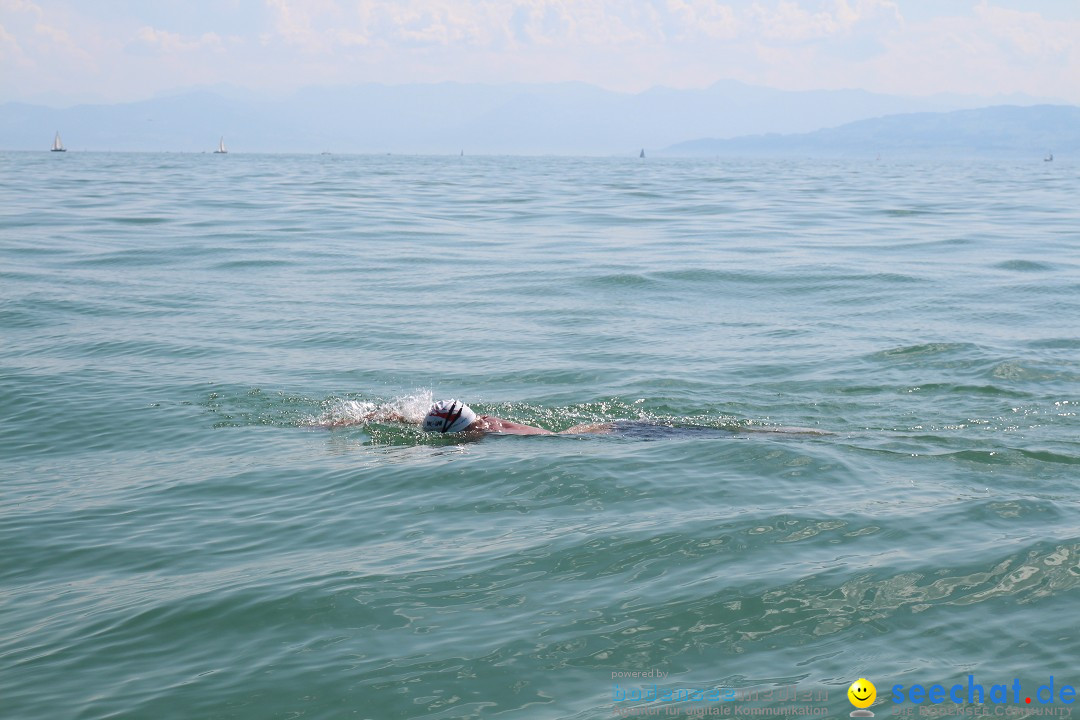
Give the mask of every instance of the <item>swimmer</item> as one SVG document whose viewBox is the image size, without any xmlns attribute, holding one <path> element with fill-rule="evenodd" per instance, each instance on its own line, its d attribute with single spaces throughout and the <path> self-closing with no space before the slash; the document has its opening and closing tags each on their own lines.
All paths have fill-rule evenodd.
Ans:
<svg viewBox="0 0 1080 720">
<path fill-rule="evenodd" d="M 470 408 L 459 401 L 450 400 L 435 403 L 423 420 L 422 429 L 429 432 L 444 433 L 492 433 L 518 435 L 539 435 L 601 433 L 610 433 L 615 426 L 611 423 L 599 423 L 578 425 L 557 433 L 541 428 L 522 424 L 489 415 L 478 415 Z"/>
<path fill-rule="evenodd" d="M 645 440 L 655 440 L 673 436 L 725 436 L 749 434 L 832 435 L 828 431 L 798 427 L 756 427 L 744 425 L 735 425 L 723 427 L 705 427 L 689 425 L 675 425 L 646 420 L 620 420 L 609 422 L 579 424 L 557 433 L 543 428 L 523 424 L 490 415 L 478 415 L 468 406 L 458 400 L 447 400 L 434 403 L 421 423 L 423 431 L 441 434 L 462 434 L 468 437 L 477 438 L 486 434 L 527 435 L 617 434 L 624 437 Z M 331 428 L 362 424 L 372 421 L 406 423 L 414 422 L 398 411 L 385 409 L 369 412 L 360 417 L 343 418 L 327 423 L 322 427 Z"/>
</svg>

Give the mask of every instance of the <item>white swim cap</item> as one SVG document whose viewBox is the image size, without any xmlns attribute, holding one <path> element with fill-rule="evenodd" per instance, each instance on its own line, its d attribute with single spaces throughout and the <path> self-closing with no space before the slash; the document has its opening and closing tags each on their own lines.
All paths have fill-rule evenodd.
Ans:
<svg viewBox="0 0 1080 720">
<path fill-rule="evenodd" d="M 450 433 L 460 432 L 464 430 L 476 420 L 476 413 L 470 408 L 457 400 L 441 401 L 433 405 L 424 419 L 422 426 L 423 430 L 431 432 Z"/>
</svg>

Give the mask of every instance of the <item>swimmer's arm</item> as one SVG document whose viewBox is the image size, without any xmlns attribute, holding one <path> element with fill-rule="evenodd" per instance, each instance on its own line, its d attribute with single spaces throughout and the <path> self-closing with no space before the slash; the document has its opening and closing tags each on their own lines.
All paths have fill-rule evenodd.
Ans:
<svg viewBox="0 0 1080 720">
<path fill-rule="evenodd" d="M 614 431 L 614 423 L 606 422 L 608 423 L 592 423 L 580 424 L 559 432 L 558 434 L 608 434 Z"/>
<path fill-rule="evenodd" d="M 489 432 L 518 435 L 546 435 L 555 434 L 550 431 L 536 427 L 522 424 L 506 420 L 492 416 L 480 416 L 477 424 L 481 426 L 476 429 Z"/>
<path fill-rule="evenodd" d="M 491 416 L 481 416 L 478 423 L 483 425 L 482 430 L 488 432 L 494 432 L 506 434 L 523 435 L 581 434 L 604 434 L 612 432 L 614 425 L 610 423 L 594 423 L 577 425 L 558 433 L 554 433 L 548 430 L 511 421 Z"/>
</svg>

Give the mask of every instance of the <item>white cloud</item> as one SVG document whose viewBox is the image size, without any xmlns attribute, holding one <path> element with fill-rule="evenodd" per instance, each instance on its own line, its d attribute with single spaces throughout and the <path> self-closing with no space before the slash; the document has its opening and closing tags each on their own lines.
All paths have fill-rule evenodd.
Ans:
<svg viewBox="0 0 1080 720">
<path fill-rule="evenodd" d="M 27 0 L 0 0 L 0 9 L 7 13 L 28 13 L 34 15 L 34 21 L 40 21 L 44 16 L 44 11 L 37 5 Z"/>
<path fill-rule="evenodd" d="M 221 37 L 215 33 L 205 33 L 198 37 L 186 37 L 176 33 L 159 30 L 145 25 L 137 31 L 136 38 L 141 44 L 167 54 L 188 52 L 207 49 L 219 51 L 223 49 L 223 42 Z"/>
<path fill-rule="evenodd" d="M 15 36 L 8 32 L 4 26 L 0 24 L 0 63 L 8 67 L 14 67 L 29 68 L 33 66 L 33 62 L 24 51 L 20 44 Z"/>
<path fill-rule="evenodd" d="M 390 47 L 397 45 L 485 48 L 574 45 L 593 46 L 640 42 L 648 38 L 659 38 L 655 28 L 657 16 L 650 4 L 634 0 L 515 0 L 508 2 L 493 0 L 403 0 L 391 3 L 368 0 L 341 3 L 321 2 L 317 9 L 296 0 L 265 0 L 274 18 L 275 34 L 286 43 L 298 45 L 311 52 L 323 52 L 337 44 L 368 44 Z M 695 5 L 708 6 L 717 4 L 709 0 L 691 0 Z M 702 14 L 706 22 L 716 22 L 715 16 Z"/>
<path fill-rule="evenodd" d="M 93 63 L 94 59 L 72 36 L 66 27 L 68 18 L 64 13 L 49 13 L 39 4 L 26 0 L 0 0 L 0 9 L 4 14 L 5 24 L 0 29 L 0 44 L 4 58 L 10 57 L 21 67 L 43 69 L 60 60 L 81 63 Z"/>
<path fill-rule="evenodd" d="M 773 5 L 754 2 L 748 14 L 757 22 L 757 29 L 761 36 L 768 40 L 791 41 L 796 42 L 828 38 L 852 33 L 858 26 L 882 21 L 899 23 L 902 19 L 897 4 L 886 0 L 856 0 L 854 6 L 846 0 L 836 0 L 821 6 L 816 10 L 808 10 L 802 3 L 788 0 L 782 0 Z"/>
<path fill-rule="evenodd" d="M 681 36 L 686 37 L 701 36 L 714 39 L 734 39 L 740 30 L 740 23 L 733 8 L 713 0 L 667 0 L 666 7 L 668 11 L 681 25 Z"/>
<path fill-rule="evenodd" d="M 1061 55 L 1071 50 L 1075 51 L 1080 40 L 1080 22 L 1051 22 L 1035 12 L 1025 12 L 991 6 L 984 0 L 975 10 L 977 16 L 991 36 L 1005 43 L 1019 55 L 1026 58 L 1042 58 Z"/>
<path fill-rule="evenodd" d="M 312 25 L 312 10 L 318 15 L 324 15 L 336 9 L 332 3 L 320 2 L 292 2 L 288 0 L 266 0 L 266 4 L 274 18 L 274 31 L 288 44 L 297 45 L 310 50 L 317 50 L 319 46 L 319 34 Z"/>
<path fill-rule="evenodd" d="M 1051 22 L 1038 13 L 1013 11 L 982 2 L 970 16 L 935 16 L 919 23 L 910 23 L 906 32 L 888 39 L 886 52 L 866 66 L 875 72 L 866 79 L 883 84 L 890 91 L 923 94 L 946 92 L 986 94 L 1018 92 L 1047 97 L 1060 97 L 1080 103 L 1080 19 L 1058 20 Z"/>
</svg>

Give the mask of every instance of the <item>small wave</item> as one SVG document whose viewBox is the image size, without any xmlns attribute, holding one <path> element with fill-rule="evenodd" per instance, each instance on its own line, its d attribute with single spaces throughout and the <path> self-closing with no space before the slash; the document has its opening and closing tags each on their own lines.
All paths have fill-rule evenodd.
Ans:
<svg viewBox="0 0 1080 720">
<path fill-rule="evenodd" d="M 1034 340 L 1027 343 L 1027 346 L 1036 349 L 1063 349 L 1067 350 L 1080 349 L 1080 338 L 1045 338 L 1047 339 Z"/>
<path fill-rule="evenodd" d="M 608 274 L 589 278 L 586 282 L 591 285 L 595 285 L 601 287 L 640 287 L 649 285 L 655 282 L 640 274 L 630 273 L 617 273 L 615 274 Z"/>
<path fill-rule="evenodd" d="M 917 216 L 930 215 L 934 214 L 934 210 L 924 207 L 922 208 L 893 208 L 884 210 L 884 214 L 889 217 L 913 217 Z"/>
<path fill-rule="evenodd" d="M 916 345 L 904 346 L 883 351 L 875 354 L 875 357 L 888 358 L 895 357 L 935 355 L 973 349 L 975 345 L 968 343 L 925 343 Z"/>
<path fill-rule="evenodd" d="M 47 327 L 53 324 L 56 321 L 43 317 L 32 311 L 19 308 L 4 308 L 0 310 L 0 328 L 17 329 L 31 329 Z"/>
<path fill-rule="evenodd" d="M 103 222 L 126 225 L 148 225 L 168 223 L 172 218 L 156 216 L 130 216 L 128 217 L 109 217 L 103 218 Z"/>
<path fill-rule="evenodd" d="M 266 259 L 244 259 L 240 260 L 232 260 L 219 263 L 211 268 L 215 270 L 250 270 L 266 268 L 287 267 L 291 266 L 295 263 L 283 260 Z"/>
<path fill-rule="evenodd" d="M 991 384 L 977 385 L 954 383 L 925 383 L 917 386 L 917 391 L 926 394 L 955 394 L 969 397 L 976 396 L 1012 398 L 1021 399 L 1033 397 L 1031 393 L 1024 391 Z"/>
<path fill-rule="evenodd" d="M 1006 361 L 993 366 L 991 373 L 992 377 L 999 380 L 1017 381 L 1022 380 L 1029 381 L 1048 382 L 1073 383 L 1080 379 L 1080 374 L 1064 369 L 1052 367 L 1045 363 L 1022 363 L 1018 361 Z"/>
<path fill-rule="evenodd" d="M 792 283 L 792 277 L 783 273 L 748 270 L 721 270 L 702 268 L 688 268 L 689 269 L 655 271 L 650 273 L 650 277 L 668 282 L 683 283 L 711 283 L 715 284 L 734 283 L 747 283 L 755 286 L 770 285 L 786 285 Z"/>
<path fill-rule="evenodd" d="M 1041 463 L 1076 464 L 1080 464 L 1080 456 L 1062 454 L 1047 450 L 1031 450 L 1019 448 L 1015 451 L 1027 459 L 1035 460 Z"/>
<path fill-rule="evenodd" d="M 1050 271 L 1054 269 L 1053 265 L 1047 263 L 1025 260 L 1010 260 L 997 263 L 992 266 L 996 269 L 1023 272 L 1041 272 Z"/>
</svg>

